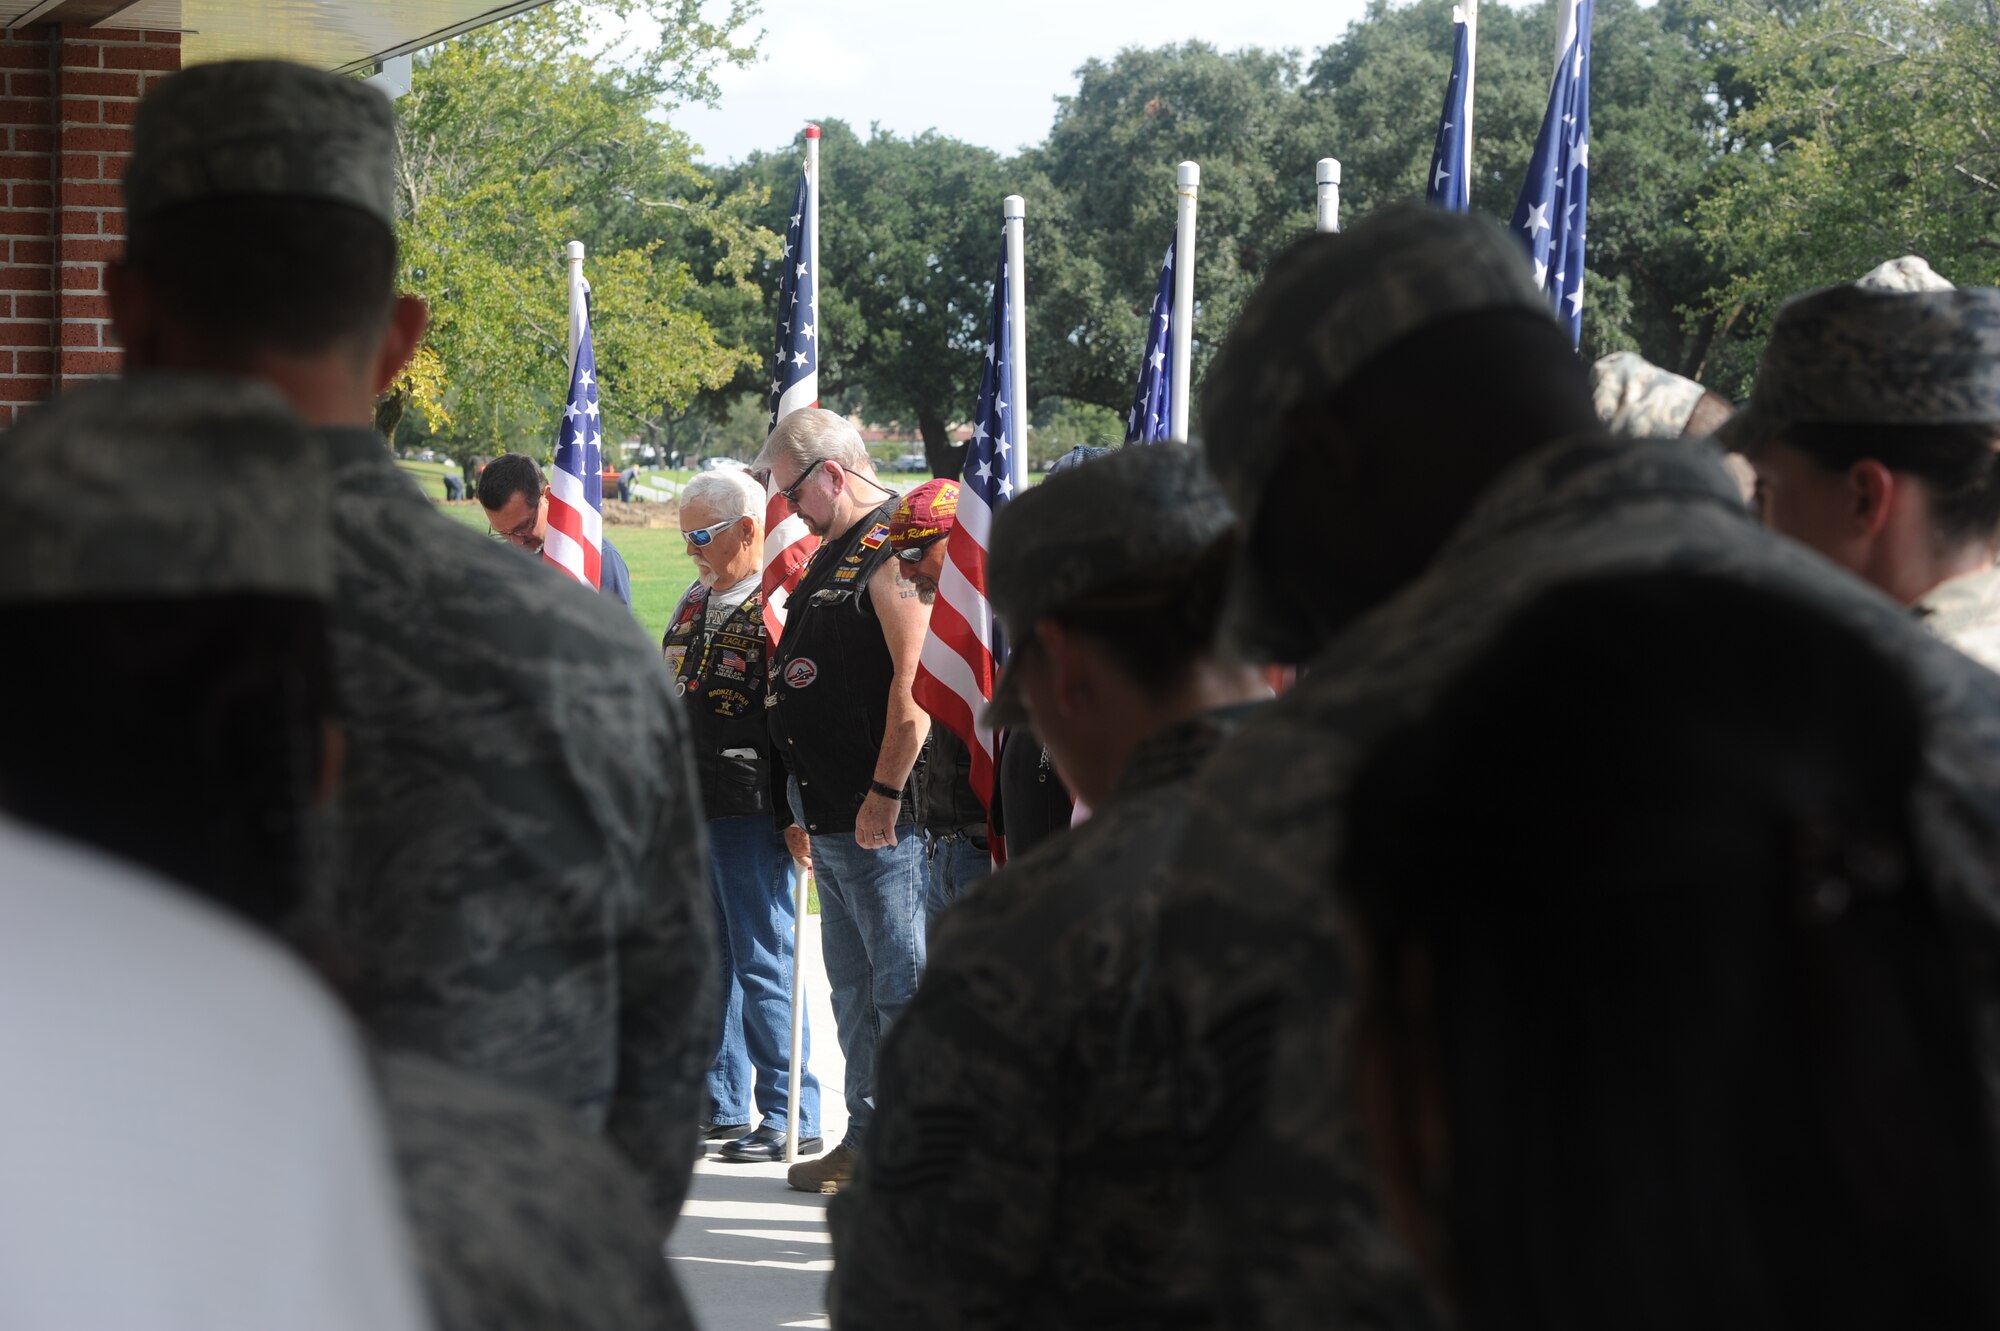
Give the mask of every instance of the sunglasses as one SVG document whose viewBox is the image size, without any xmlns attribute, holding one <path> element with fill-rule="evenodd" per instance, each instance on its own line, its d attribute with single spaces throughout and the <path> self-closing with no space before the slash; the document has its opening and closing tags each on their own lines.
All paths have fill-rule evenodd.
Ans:
<svg viewBox="0 0 2000 1331">
<path fill-rule="evenodd" d="M 931 547 L 944 538 L 944 533 L 929 539 L 920 544 L 896 550 L 895 557 L 902 562 L 912 565 L 919 563 Z"/>
<path fill-rule="evenodd" d="M 798 504 L 798 493 L 813 473 L 826 459 L 817 459 L 809 464 L 790 487 L 779 490 L 778 493 L 787 503 L 796 508 Z"/>
<path fill-rule="evenodd" d="M 684 542 L 689 546 L 696 548 L 703 548 L 709 546 L 720 531 L 733 526 L 738 519 L 720 522 L 683 533 Z"/>
</svg>

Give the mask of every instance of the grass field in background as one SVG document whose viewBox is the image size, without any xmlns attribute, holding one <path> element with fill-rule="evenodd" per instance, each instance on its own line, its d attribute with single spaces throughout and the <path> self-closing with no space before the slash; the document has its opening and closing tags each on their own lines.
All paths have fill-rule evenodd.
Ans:
<svg viewBox="0 0 2000 1331">
<path fill-rule="evenodd" d="M 664 633 L 666 622 L 681 594 L 695 578 L 694 567 L 676 528 L 608 527 L 608 535 L 626 562 L 631 575 L 634 616 L 655 641 Z M 476 503 L 441 506 L 443 514 L 483 533 L 489 529 L 483 512 Z"/>
</svg>

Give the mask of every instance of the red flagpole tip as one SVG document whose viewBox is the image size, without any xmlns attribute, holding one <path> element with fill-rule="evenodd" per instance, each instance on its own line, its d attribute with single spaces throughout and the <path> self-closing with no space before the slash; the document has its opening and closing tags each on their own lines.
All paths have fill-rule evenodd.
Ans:
<svg viewBox="0 0 2000 1331">
<path fill-rule="evenodd" d="M 821 128 L 816 124 L 807 124 L 805 131 L 805 137 L 809 139 L 819 139 L 821 136 Z"/>
</svg>

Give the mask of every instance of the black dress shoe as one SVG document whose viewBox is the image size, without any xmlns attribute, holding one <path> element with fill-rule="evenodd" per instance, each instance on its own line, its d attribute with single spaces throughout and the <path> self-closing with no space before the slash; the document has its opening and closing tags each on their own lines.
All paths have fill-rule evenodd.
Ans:
<svg viewBox="0 0 2000 1331">
<path fill-rule="evenodd" d="M 719 1124 L 711 1122 L 703 1122 L 698 1127 L 703 1140 L 733 1139 L 742 1136 L 748 1127 L 747 1123 Z"/>
<path fill-rule="evenodd" d="M 757 1163 L 782 1162 L 785 1157 L 787 1134 L 783 1129 L 772 1127 L 762 1127 L 721 1147 L 717 1159 L 740 1163 Z M 800 1140 L 797 1152 L 802 1155 L 813 1153 L 823 1149 L 823 1139 L 817 1136 Z"/>
</svg>

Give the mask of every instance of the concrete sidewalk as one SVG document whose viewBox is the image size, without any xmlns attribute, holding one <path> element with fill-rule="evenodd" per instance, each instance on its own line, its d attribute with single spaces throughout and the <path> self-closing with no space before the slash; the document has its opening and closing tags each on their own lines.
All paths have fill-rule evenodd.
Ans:
<svg viewBox="0 0 2000 1331">
<path fill-rule="evenodd" d="M 688 1200 L 667 1246 L 667 1257 L 694 1314 L 696 1325 L 706 1331 L 766 1331 L 771 1328 L 825 1328 L 825 1281 L 832 1266 L 831 1240 L 825 1222 L 827 1197 L 791 1191 L 785 1182 L 786 1165 L 730 1165 L 711 1157 L 696 1164 Z M 842 1087 L 844 1067 L 836 1037 L 820 945 L 818 916 L 808 916 L 801 930 L 802 978 L 813 1042 L 811 1064 L 822 1086 L 822 1132 L 828 1148 L 839 1142 L 847 1124 Z"/>
</svg>

